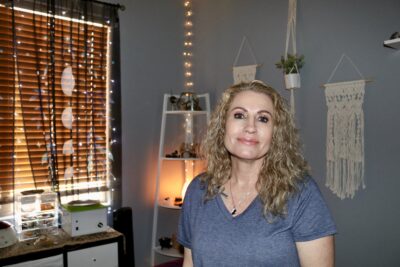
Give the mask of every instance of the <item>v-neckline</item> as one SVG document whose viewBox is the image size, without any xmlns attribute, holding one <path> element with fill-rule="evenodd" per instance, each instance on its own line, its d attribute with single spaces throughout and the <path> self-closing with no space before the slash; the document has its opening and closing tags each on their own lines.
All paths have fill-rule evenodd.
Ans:
<svg viewBox="0 0 400 267">
<path fill-rule="evenodd" d="M 230 221 L 232 221 L 236 220 L 241 217 L 245 215 L 248 211 L 252 209 L 255 204 L 256 200 L 258 199 L 258 195 L 255 197 L 253 199 L 250 203 L 241 213 L 236 216 L 232 216 L 231 212 L 228 209 L 224 202 L 220 193 L 216 195 L 216 197 L 217 204 L 224 217 Z"/>
</svg>

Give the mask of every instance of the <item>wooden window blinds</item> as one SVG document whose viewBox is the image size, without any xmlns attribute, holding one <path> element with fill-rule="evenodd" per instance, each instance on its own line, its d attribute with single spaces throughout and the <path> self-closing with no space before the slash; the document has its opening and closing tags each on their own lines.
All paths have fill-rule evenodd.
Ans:
<svg viewBox="0 0 400 267">
<path fill-rule="evenodd" d="M 33 189 L 54 189 L 65 199 L 91 198 L 92 194 L 103 202 L 107 201 L 109 169 L 109 135 L 108 62 L 110 30 L 107 26 L 80 20 L 66 18 L 59 16 L 48 16 L 47 13 L 33 12 L 29 10 L 0 6 L 0 172 L 1 204 L 11 203 L 15 192 Z"/>
</svg>

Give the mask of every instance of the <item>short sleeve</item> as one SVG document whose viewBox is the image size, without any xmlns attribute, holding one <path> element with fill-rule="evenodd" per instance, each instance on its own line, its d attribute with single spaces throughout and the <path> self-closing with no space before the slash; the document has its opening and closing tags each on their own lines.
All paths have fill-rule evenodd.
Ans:
<svg viewBox="0 0 400 267">
<path fill-rule="evenodd" d="M 191 249 L 192 231 L 192 227 L 195 215 L 197 214 L 196 203 L 198 202 L 199 188 L 200 178 L 195 178 L 190 184 L 185 195 L 184 201 L 183 203 L 179 221 L 178 230 L 178 234 L 177 239 L 180 244 L 187 248 Z"/>
<path fill-rule="evenodd" d="M 292 230 L 295 242 L 309 241 L 326 236 L 336 234 L 337 230 L 333 219 L 326 203 L 315 181 L 310 177 L 308 177 L 305 182 L 301 184 L 299 192 L 295 196 L 292 208 Z"/>
</svg>

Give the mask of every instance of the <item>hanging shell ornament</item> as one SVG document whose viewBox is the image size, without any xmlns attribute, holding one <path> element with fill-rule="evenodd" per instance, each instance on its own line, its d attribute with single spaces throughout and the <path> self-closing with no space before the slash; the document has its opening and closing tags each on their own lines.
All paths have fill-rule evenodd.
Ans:
<svg viewBox="0 0 400 267">
<path fill-rule="evenodd" d="M 65 68 L 62 73 L 61 82 L 62 91 L 63 91 L 65 95 L 70 96 L 72 96 L 72 93 L 75 86 L 75 80 L 72 72 L 72 68 L 69 66 Z"/>
<path fill-rule="evenodd" d="M 49 154 L 45 153 L 42 155 L 41 162 L 42 165 L 48 163 L 48 155 Z"/>
<path fill-rule="evenodd" d="M 64 143 L 63 148 L 63 154 L 66 155 L 70 155 L 74 153 L 73 144 L 73 140 L 71 139 L 69 140 L 68 140 Z"/>
<path fill-rule="evenodd" d="M 69 168 L 68 166 L 65 170 L 64 175 L 64 179 L 68 179 L 73 177 L 74 169 L 71 165 Z"/>
<path fill-rule="evenodd" d="M 65 108 L 62 114 L 62 122 L 64 127 L 70 129 L 72 129 L 73 117 L 72 112 L 72 108 L 70 107 L 66 107 L 68 108 Z"/>
</svg>

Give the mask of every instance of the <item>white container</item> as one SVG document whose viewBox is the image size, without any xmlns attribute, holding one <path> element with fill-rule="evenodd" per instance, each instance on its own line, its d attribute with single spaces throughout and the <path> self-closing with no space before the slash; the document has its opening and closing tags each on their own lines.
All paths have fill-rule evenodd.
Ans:
<svg viewBox="0 0 400 267">
<path fill-rule="evenodd" d="M 13 229 L 12 225 L 9 224 L 9 223 L 2 221 L 0 221 L 0 248 L 2 248 L 10 246 L 14 244 L 18 241 L 14 230 Z"/>
<path fill-rule="evenodd" d="M 298 73 L 292 73 L 288 74 L 285 74 L 285 83 L 286 89 L 292 89 L 299 88 L 301 87 L 301 83 L 300 74 Z"/>
<path fill-rule="evenodd" d="M 15 225 L 19 240 L 25 240 L 38 238 L 43 229 L 54 229 L 58 227 L 58 201 L 57 194 L 53 192 L 41 190 L 32 190 L 30 191 L 26 191 L 16 196 L 16 202 Z"/>
<path fill-rule="evenodd" d="M 107 210 L 105 206 L 98 204 L 100 205 L 96 205 L 88 206 L 80 210 L 73 207 L 67 205 L 62 208 L 62 227 L 64 231 L 73 237 L 78 236 L 106 231 L 108 229 L 107 220 Z"/>
</svg>

